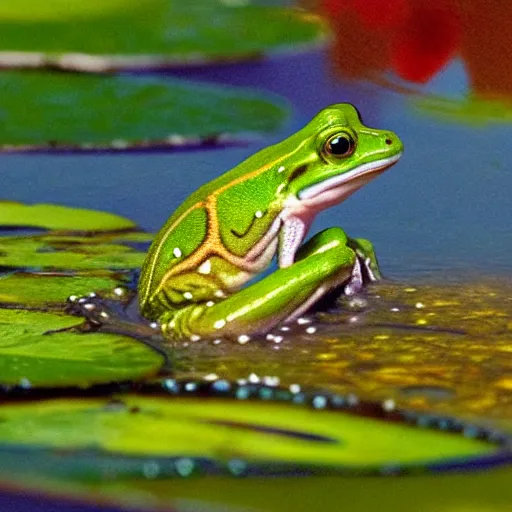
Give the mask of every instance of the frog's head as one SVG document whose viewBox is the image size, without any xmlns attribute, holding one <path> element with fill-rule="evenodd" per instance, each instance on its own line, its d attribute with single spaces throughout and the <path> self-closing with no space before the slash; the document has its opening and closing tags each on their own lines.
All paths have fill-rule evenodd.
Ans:
<svg viewBox="0 0 512 512">
<path fill-rule="evenodd" d="M 358 111 L 351 104 L 335 104 L 323 110 L 307 125 L 299 132 L 282 143 L 289 144 L 290 153 L 294 155 L 290 160 L 290 165 L 286 166 L 286 194 L 291 202 L 300 202 L 301 209 L 308 209 L 310 214 L 342 201 L 397 161 L 403 152 L 403 146 L 397 135 L 390 131 L 370 128 L 363 124 Z"/>
</svg>

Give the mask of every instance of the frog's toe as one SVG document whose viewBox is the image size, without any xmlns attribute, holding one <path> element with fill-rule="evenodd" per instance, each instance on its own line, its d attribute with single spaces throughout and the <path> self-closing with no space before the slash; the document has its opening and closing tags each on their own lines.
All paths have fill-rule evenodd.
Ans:
<svg viewBox="0 0 512 512">
<path fill-rule="evenodd" d="M 360 238 L 354 239 L 350 238 L 348 244 L 355 252 L 360 264 L 362 268 L 363 278 L 364 283 L 379 281 L 382 277 L 373 244 L 368 240 Z"/>
<path fill-rule="evenodd" d="M 348 296 L 354 295 L 361 291 L 364 285 L 364 279 L 362 267 L 361 263 L 359 258 L 356 258 L 349 281 L 345 284 L 344 289 L 344 294 Z"/>
<path fill-rule="evenodd" d="M 364 276 L 364 280 L 367 282 L 375 282 L 381 280 L 382 277 L 380 271 L 373 260 L 369 257 L 363 258 L 359 258 Z"/>
<path fill-rule="evenodd" d="M 114 317 L 110 301 L 101 297 L 94 293 L 92 293 L 87 296 L 79 297 L 71 295 L 68 299 L 68 303 L 67 312 L 79 316 L 84 316 L 92 326 L 98 326 L 110 323 L 113 317 Z"/>
<path fill-rule="evenodd" d="M 121 334 L 144 339 L 153 339 L 161 334 L 160 325 L 155 322 L 150 322 L 141 316 L 138 307 L 138 302 L 134 294 L 129 291 L 120 299 L 120 293 L 115 291 L 110 296 L 105 297 L 92 293 L 85 297 L 69 296 L 67 312 L 87 319 L 82 330 L 90 330 Z"/>
</svg>

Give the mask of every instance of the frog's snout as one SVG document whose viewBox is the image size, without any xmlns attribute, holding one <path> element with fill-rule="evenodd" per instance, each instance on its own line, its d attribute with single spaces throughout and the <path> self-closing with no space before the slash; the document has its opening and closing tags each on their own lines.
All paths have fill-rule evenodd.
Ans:
<svg viewBox="0 0 512 512">
<path fill-rule="evenodd" d="M 395 133 L 390 131 L 385 131 L 381 136 L 384 143 L 394 154 L 402 153 L 404 149 L 403 144 L 399 137 Z"/>
</svg>

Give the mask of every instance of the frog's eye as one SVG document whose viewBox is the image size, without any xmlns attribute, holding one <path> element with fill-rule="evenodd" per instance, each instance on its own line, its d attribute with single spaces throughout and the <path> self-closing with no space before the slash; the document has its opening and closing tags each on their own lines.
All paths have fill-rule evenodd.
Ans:
<svg viewBox="0 0 512 512">
<path fill-rule="evenodd" d="M 340 133 L 342 134 L 337 134 L 328 139 L 324 146 L 324 150 L 327 155 L 339 158 L 342 158 L 348 156 L 353 152 L 355 147 L 355 143 L 353 139 L 349 134 L 345 133 Z"/>
</svg>

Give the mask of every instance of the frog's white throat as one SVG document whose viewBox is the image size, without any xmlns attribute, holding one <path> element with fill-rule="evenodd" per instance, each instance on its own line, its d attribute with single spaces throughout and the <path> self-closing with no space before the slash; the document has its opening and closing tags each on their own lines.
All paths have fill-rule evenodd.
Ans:
<svg viewBox="0 0 512 512">
<path fill-rule="evenodd" d="M 312 206 L 317 203 L 325 204 L 322 209 L 331 205 L 333 200 L 338 203 L 344 200 L 356 190 L 398 161 L 401 155 L 401 153 L 392 156 L 363 164 L 347 172 L 332 177 L 318 183 L 305 188 L 299 192 L 298 197 L 301 202 Z"/>
<path fill-rule="evenodd" d="M 306 188 L 299 192 L 298 197 L 290 196 L 286 201 L 280 216 L 282 222 L 279 235 L 278 261 L 279 267 L 284 268 L 292 265 L 294 261 L 296 252 L 304 239 L 313 220 L 319 211 L 341 202 L 346 199 L 356 191 L 392 165 L 400 158 L 401 153 L 393 156 L 364 164 L 348 172 L 330 178 Z"/>
</svg>

